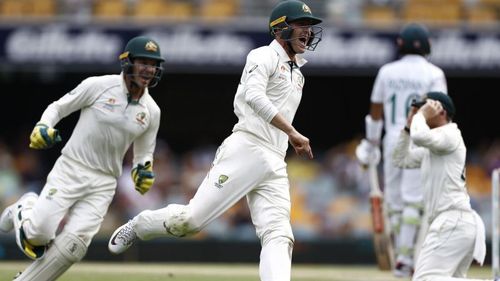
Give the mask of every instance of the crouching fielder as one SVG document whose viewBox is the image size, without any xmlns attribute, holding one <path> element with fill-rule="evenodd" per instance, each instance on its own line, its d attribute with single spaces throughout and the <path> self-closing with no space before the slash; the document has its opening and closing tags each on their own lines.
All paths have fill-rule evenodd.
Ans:
<svg viewBox="0 0 500 281">
<path fill-rule="evenodd" d="M 465 179 L 466 148 L 460 131 L 452 119 L 455 113 L 455 107 L 450 97 L 440 92 L 431 92 L 426 95 L 425 105 L 414 104 L 411 109 L 405 129 L 401 132 L 393 156 L 394 163 L 398 166 L 404 168 L 421 168 L 423 182 L 425 210 L 429 217 L 429 228 L 417 259 L 415 272 L 412 280 L 417 281 L 465 280 L 468 270 L 474 258 L 482 266 L 486 252 L 484 224 L 482 220 L 471 207 Z M 410 141 L 414 142 L 417 147 L 410 149 Z"/>
</svg>

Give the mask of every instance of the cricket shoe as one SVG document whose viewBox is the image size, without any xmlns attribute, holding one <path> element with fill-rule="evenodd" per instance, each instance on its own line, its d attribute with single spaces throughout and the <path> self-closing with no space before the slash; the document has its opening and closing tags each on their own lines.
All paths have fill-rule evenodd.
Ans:
<svg viewBox="0 0 500 281">
<path fill-rule="evenodd" d="M 400 278 L 405 278 L 410 277 L 412 276 L 414 272 L 414 268 L 410 265 L 401 262 L 397 262 L 394 270 L 393 271 L 394 276 Z"/>
<path fill-rule="evenodd" d="M 23 205 L 29 205 L 29 207 L 32 207 L 38 197 L 39 196 L 32 192 L 29 192 L 25 194 L 14 203 L 7 207 L 2 213 L 0 217 L 0 231 L 7 232 L 11 231 L 14 227 L 14 223 L 13 218 L 15 213 L 22 209 Z"/>
<path fill-rule="evenodd" d="M 32 209 L 38 198 L 37 194 L 32 192 L 28 192 L 19 199 L 15 204 L 16 204 L 12 214 L 13 227 L 15 231 L 16 239 L 16 243 L 22 252 L 30 259 L 35 260 L 41 258 L 44 254 L 46 250 L 46 245 L 36 246 L 31 244 L 28 240 L 26 236 L 23 228 L 23 224 L 25 220 L 23 216 L 23 212 Z"/>
<path fill-rule="evenodd" d="M 5 208 L 0 217 L 0 231 L 4 232 L 6 233 L 10 231 L 14 228 L 13 219 L 13 213 L 15 209 L 17 209 L 16 203 L 15 203 Z"/>
<path fill-rule="evenodd" d="M 108 248 L 111 253 L 116 254 L 120 254 L 127 250 L 134 242 L 137 238 L 137 235 L 133 228 L 132 221 L 130 220 L 125 224 L 116 229 L 112 235 L 108 244 Z"/>
</svg>

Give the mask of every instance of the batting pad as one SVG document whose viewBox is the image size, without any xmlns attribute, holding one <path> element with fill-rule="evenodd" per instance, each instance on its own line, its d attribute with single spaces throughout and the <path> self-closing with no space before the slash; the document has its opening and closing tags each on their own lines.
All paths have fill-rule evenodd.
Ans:
<svg viewBox="0 0 500 281">
<path fill-rule="evenodd" d="M 82 239 L 75 235 L 70 233 L 63 233 L 56 237 L 53 244 L 49 248 L 45 254 L 44 257 L 33 262 L 20 276 L 15 279 L 17 281 L 51 281 L 55 280 L 60 276 L 74 264 L 82 259 L 86 255 L 87 247 Z"/>
</svg>

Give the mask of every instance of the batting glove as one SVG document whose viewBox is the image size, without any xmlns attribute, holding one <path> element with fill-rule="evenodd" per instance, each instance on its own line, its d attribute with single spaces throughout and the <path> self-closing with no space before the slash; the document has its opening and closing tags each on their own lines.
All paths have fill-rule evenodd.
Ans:
<svg viewBox="0 0 500 281">
<path fill-rule="evenodd" d="M 29 147 L 35 149 L 45 149 L 50 148 L 62 140 L 58 130 L 47 126 L 47 125 L 38 122 L 34 128 L 30 136 L 30 143 Z"/>
<path fill-rule="evenodd" d="M 379 147 L 366 139 L 363 139 L 359 145 L 357 147 L 355 153 L 358 160 L 362 165 L 366 166 L 370 164 L 378 165 L 380 161 L 381 157 L 381 152 Z"/>
<path fill-rule="evenodd" d="M 145 165 L 139 164 L 134 168 L 133 168 L 131 172 L 132 178 L 134 182 L 136 190 L 143 195 L 144 194 L 150 189 L 154 182 L 155 178 L 155 174 L 154 174 L 151 162 L 147 161 Z"/>
</svg>

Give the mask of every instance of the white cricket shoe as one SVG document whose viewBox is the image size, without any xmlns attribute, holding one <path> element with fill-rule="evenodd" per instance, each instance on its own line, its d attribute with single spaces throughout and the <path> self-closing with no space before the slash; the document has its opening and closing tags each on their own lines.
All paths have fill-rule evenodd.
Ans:
<svg viewBox="0 0 500 281">
<path fill-rule="evenodd" d="M 397 263 L 393 272 L 394 276 L 398 278 L 403 278 L 412 277 L 414 270 L 413 266 L 401 262 L 397 262 Z"/>
<path fill-rule="evenodd" d="M 110 239 L 108 244 L 108 248 L 111 253 L 116 254 L 120 254 L 127 250 L 134 242 L 137 238 L 137 235 L 133 228 L 131 219 L 127 223 L 121 226 L 115 230 Z"/>
<path fill-rule="evenodd" d="M 28 192 L 21 197 L 15 204 L 15 209 L 13 209 L 12 218 L 16 239 L 16 243 L 22 252 L 30 259 L 35 260 L 41 258 L 45 253 L 46 249 L 46 245 L 36 246 L 31 244 L 26 237 L 23 227 L 23 223 L 25 219 L 22 212 L 27 210 L 32 209 L 38 199 L 38 195 L 33 192 Z"/>
<path fill-rule="evenodd" d="M 2 213 L 0 217 L 0 231 L 7 232 L 11 231 L 14 227 L 14 214 L 17 214 L 19 210 L 23 209 L 23 205 L 26 205 L 31 208 L 37 200 L 38 196 L 35 192 L 28 192 L 21 197 L 14 203 L 7 207 Z"/>
<path fill-rule="evenodd" d="M 0 231 L 4 232 L 8 232 L 12 230 L 14 228 L 13 219 L 13 213 L 17 208 L 16 203 L 15 203 L 5 208 L 0 217 Z"/>
</svg>

